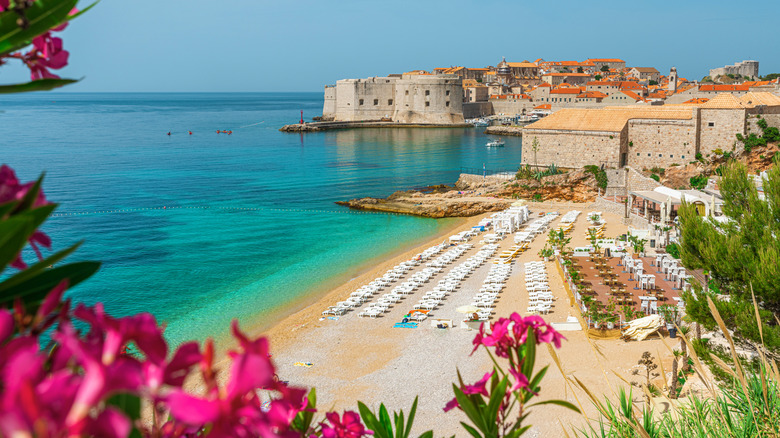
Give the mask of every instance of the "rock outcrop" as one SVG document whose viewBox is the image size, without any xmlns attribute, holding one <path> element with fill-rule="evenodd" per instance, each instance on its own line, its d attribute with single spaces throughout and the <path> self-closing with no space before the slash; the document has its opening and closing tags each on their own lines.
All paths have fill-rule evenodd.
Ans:
<svg viewBox="0 0 780 438">
<path fill-rule="evenodd" d="M 360 198 L 347 201 L 337 202 L 337 204 L 360 210 L 388 212 L 414 215 L 432 218 L 457 217 L 468 217 L 478 215 L 487 212 L 504 210 L 511 205 L 512 200 L 475 196 L 465 196 L 454 190 L 443 193 L 424 193 L 417 191 L 402 191 L 396 192 L 386 198 Z"/>
<path fill-rule="evenodd" d="M 514 136 L 522 136 L 523 128 L 518 126 L 490 126 L 485 129 L 485 134 L 495 135 Z"/>
</svg>

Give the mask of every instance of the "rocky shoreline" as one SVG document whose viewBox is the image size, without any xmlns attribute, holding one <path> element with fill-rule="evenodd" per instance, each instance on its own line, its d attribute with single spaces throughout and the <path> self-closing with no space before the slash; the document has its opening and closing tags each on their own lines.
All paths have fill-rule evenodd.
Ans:
<svg viewBox="0 0 780 438">
<path fill-rule="evenodd" d="M 532 179 L 515 180 L 503 177 L 462 174 L 454 186 L 442 185 L 425 187 L 420 189 L 395 192 L 386 198 L 363 197 L 335 203 L 358 210 L 407 214 L 430 218 L 469 217 L 505 209 L 518 199 L 537 201 L 592 202 L 595 198 L 598 188 L 593 176 L 577 169 L 568 173 L 546 177 L 542 180 Z"/>
<path fill-rule="evenodd" d="M 492 135 L 517 136 L 523 137 L 522 136 L 523 127 L 515 126 L 490 126 L 486 128 L 484 133 Z"/>
</svg>

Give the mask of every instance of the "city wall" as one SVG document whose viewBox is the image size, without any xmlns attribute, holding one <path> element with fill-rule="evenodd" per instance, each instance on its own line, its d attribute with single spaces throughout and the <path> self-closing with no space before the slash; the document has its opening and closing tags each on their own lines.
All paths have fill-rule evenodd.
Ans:
<svg viewBox="0 0 780 438">
<path fill-rule="evenodd" d="M 626 128 L 621 132 L 552 130 L 530 129 L 526 128 L 523 133 L 524 139 L 522 147 L 522 164 L 536 164 L 546 166 L 552 164 L 562 167 L 580 168 L 587 164 L 602 165 L 606 167 L 618 167 L 626 133 Z M 533 150 L 534 138 L 538 139 L 538 149 L 535 154 Z"/>
<path fill-rule="evenodd" d="M 465 119 L 469 119 L 482 117 L 492 115 L 494 114 L 494 105 L 490 102 L 465 102 L 462 104 L 463 110 L 463 116 Z"/>
<path fill-rule="evenodd" d="M 628 143 L 627 164 L 637 168 L 647 168 L 655 166 L 666 167 L 672 164 L 682 164 L 691 161 L 695 158 L 697 141 L 696 136 L 697 132 L 695 119 L 687 120 L 630 119 L 628 123 Z"/>
</svg>

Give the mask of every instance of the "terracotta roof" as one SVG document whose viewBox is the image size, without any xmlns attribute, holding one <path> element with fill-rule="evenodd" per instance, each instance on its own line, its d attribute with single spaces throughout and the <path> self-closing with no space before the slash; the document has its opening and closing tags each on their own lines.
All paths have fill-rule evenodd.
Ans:
<svg viewBox="0 0 780 438">
<path fill-rule="evenodd" d="M 535 107 L 534 108 L 534 109 L 538 109 L 547 110 L 551 109 L 551 104 L 541 104 L 543 105 L 539 105 Z"/>
<path fill-rule="evenodd" d="M 581 77 L 587 77 L 591 76 L 590 74 L 586 73 L 548 73 L 543 75 L 544 76 L 568 77 L 570 76 Z"/>
<path fill-rule="evenodd" d="M 547 130 L 593 131 L 620 132 L 624 128 L 629 119 L 689 120 L 693 118 L 693 111 L 689 108 L 682 108 L 609 107 L 600 109 L 564 108 L 532 124 L 526 126 L 524 130 L 542 129 Z"/>
<path fill-rule="evenodd" d="M 525 61 L 526 62 L 510 62 L 506 63 L 511 67 L 520 68 L 537 68 L 537 65 L 533 63 Z"/>
<path fill-rule="evenodd" d="M 530 99 L 529 95 L 523 94 L 501 94 L 499 95 L 490 95 L 489 99 L 499 99 L 497 100 L 506 99 Z"/>
<path fill-rule="evenodd" d="M 622 93 L 635 100 L 636 101 L 644 101 L 644 99 L 635 93 L 631 91 L 627 90 L 621 90 Z"/>
<path fill-rule="evenodd" d="M 416 70 L 412 71 L 403 73 L 403 75 L 430 75 L 431 73 L 426 72 L 428 71 L 420 70 Z"/>
<path fill-rule="evenodd" d="M 780 97 L 772 93 L 766 92 L 749 92 L 738 99 L 749 108 L 761 105 L 772 106 L 780 106 Z"/>
<path fill-rule="evenodd" d="M 487 68 L 468 68 L 468 70 L 473 71 L 489 71 L 489 69 Z"/>
<path fill-rule="evenodd" d="M 665 99 L 667 96 L 666 92 L 662 91 L 655 92 L 651 93 L 648 94 L 648 98 L 661 99 Z"/>
<path fill-rule="evenodd" d="M 704 84 L 699 86 L 699 91 L 749 91 L 749 87 L 746 85 L 738 85 L 740 84 L 735 85 L 717 84 Z"/>
<path fill-rule="evenodd" d="M 548 83 L 545 82 L 540 84 L 539 83 L 538 87 L 553 87 Z"/>
<path fill-rule="evenodd" d="M 620 85 L 616 82 L 610 81 L 590 81 L 585 85 L 592 86 L 597 86 L 602 85 L 611 86 L 615 86 Z"/>
<path fill-rule="evenodd" d="M 707 102 L 701 105 L 702 108 L 727 109 L 739 109 L 746 108 L 746 105 L 740 101 L 737 97 L 730 93 L 718 93 L 715 97 L 711 99 Z"/>
<path fill-rule="evenodd" d="M 640 73 L 659 73 L 658 70 L 652 67 L 633 67 L 633 70 L 635 70 Z"/>
<path fill-rule="evenodd" d="M 626 62 L 622 60 L 614 58 L 591 58 L 586 61 L 597 62 Z"/>
<path fill-rule="evenodd" d="M 694 98 L 682 103 L 685 104 L 703 104 L 709 101 L 711 99 L 707 98 Z"/>
<path fill-rule="evenodd" d="M 641 85 L 635 82 L 627 81 L 622 81 L 618 84 L 621 90 L 626 89 L 645 89 Z"/>
<path fill-rule="evenodd" d="M 559 89 L 554 89 L 550 91 L 550 94 L 580 94 L 581 90 L 578 88 L 557 88 Z"/>
<path fill-rule="evenodd" d="M 577 96 L 577 98 L 602 98 L 607 97 L 607 94 L 597 91 L 587 91 Z"/>
</svg>

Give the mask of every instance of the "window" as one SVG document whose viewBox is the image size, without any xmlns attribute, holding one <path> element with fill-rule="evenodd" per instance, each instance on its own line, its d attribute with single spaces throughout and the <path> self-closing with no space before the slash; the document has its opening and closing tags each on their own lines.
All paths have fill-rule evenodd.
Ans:
<svg viewBox="0 0 780 438">
<path fill-rule="evenodd" d="M 673 158 L 673 155 L 670 155 L 670 158 Z"/>
<path fill-rule="evenodd" d="M 359 105 L 363 105 L 364 104 L 364 100 L 362 99 L 359 100 Z"/>
<path fill-rule="evenodd" d="M 662 154 L 659 154 L 659 158 L 662 157 Z"/>
<path fill-rule="evenodd" d="M 448 107 L 450 106 L 450 101 L 446 101 L 445 106 Z"/>
<path fill-rule="evenodd" d="M 683 155 L 680 157 L 683 159 L 686 157 Z"/>
<path fill-rule="evenodd" d="M 640 153 L 637 153 L 637 156 L 640 156 Z"/>
<path fill-rule="evenodd" d="M 393 105 L 393 99 L 388 99 L 388 105 Z"/>
<path fill-rule="evenodd" d="M 429 96 L 430 94 L 430 90 L 426 90 L 425 93 L 426 96 Z"/>
<path fill-rule="evenodd" d="M 648 157 L 652 156 L 650 155 L 652 154 L 648 153 Z"/>
<path fill-rule="evenodd" d="M 450 95 L 450 91 L 448 89 L 446 92 L 446 96 L 449 96 Z"/>
<path fill-rule="evenodd" d="M 409 91 L 407 89 L 405 92 L 405 95 L 409 96 L 407 95 L 409 95 Z"/>
<path fill-rule="evenodd" d="M 425 104 L 426 107 L 429 107 L 430 106 L 430 102 L 426 101 Z"/>
<path fill-rule="evenodd" d="M 379 101 L 379 99 L 374 99 L 374 105 L 378 105 Z"/>
<path fill-rule="evenodd" d="M 715 123 L 714 125 L 714 122 L 709 122 L 708 125 L 710 127 L 714 127 Z"/>
</svg>

